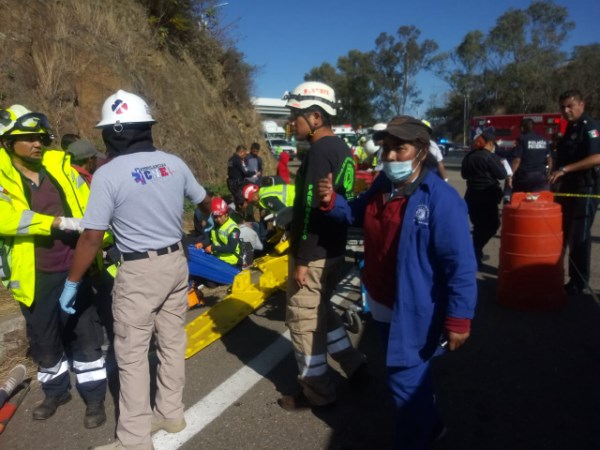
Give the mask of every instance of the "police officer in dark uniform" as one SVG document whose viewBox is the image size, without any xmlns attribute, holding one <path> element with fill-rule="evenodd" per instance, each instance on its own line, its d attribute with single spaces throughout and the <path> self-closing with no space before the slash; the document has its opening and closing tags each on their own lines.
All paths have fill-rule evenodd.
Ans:
<svg viewBox="0 0 600 450">
<path fill-rule="evenodd" d="M 530 118 L 524 118 L 520 124 L 521 134 L 514 149 L 512 154 L 513 186 L 513 192 L 537 192 L 548 189 L 546 170 L 547 166 L 551 168 L 551 162 L 549 144 L 545 139 L 533 131 L 533 120 Z"/>
<path fill-rule="evenodd" d="M 562 205 L 564 245 L 569 248 L 569 274 L 570 280 L 565 287 L 569 295 L 582 294 L 589 286 L 591 251 L 591 230 L 599 201 L 591 196 L 599 194 L 600 138 L 600 127 L 594 119 L 584 112 L 585 104 L 581 93 L 576 90 L 569 90 L 560 95 L 559 102 L 563 117 L 569 121 L 564 135 L 558 142 L 556 165 L 558 169 L 549 175 L 549 183 L 557 185 L 557 192 L 567 194 L 575 194 L 575 196 L 559 196 L 557 200 Z"/>
<path fill-rule="evenodd" d="M 476 258 L 479 266 L 489 257 L 483 254 L 483 248 L 496 233 L 500 225 L 498 206 L 503 196 L 503 191 L 498 182 L 507 178 L 507 172 L 500 159 L 494 152 L 495 148 L 495 135 L 490 128 L 475 136 L 473 143 L 473 148 L 463 159 L 461 167 L 461 177 L 466 180 L 467 188 L 464 199 L 467 204 L 470 219 L 473 226 L 473 241 Z"/>
</svg>

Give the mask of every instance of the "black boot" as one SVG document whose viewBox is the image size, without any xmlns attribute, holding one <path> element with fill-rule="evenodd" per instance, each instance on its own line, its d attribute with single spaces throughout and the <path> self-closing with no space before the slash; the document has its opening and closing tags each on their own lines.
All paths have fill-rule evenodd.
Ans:
<svg viewBox="0 0 600 450">
<path fill-rule="evenodd" d="M 86 412 L 84 418 L 84 427 L 88 429 L 96 428 L 100 426 L 106 422 L 106 415 L 103 401 L 98 402 L 91 402 L 87 404 L 86 408 Z"/>
<path fill-rule="evenodd" d="M 71 394 L 68 390 L 62 394 L 58 395 L 46 395 L 45 399 L 37 406 L 33 410 L 32 415 L 34 420 L 45 420 L 51 417 L 56 411 L 59 406 L 65 404 L 71 400 Z"/>
</svg>

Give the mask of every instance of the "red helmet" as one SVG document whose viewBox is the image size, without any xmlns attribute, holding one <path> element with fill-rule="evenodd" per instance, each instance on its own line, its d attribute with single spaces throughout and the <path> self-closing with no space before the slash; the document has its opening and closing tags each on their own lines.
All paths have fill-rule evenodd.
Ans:
<svg viewBox="0 0 600 450">
<path fill-rule="evenodd" d="M 254 194 L 256 194 L 259 190 L 259 186 L 255 184 L 248 184 L 243 187 L 242 192 L 243 197 L 248 201 L 252 201 Z"/>
<path fill-rule="evenodd" d="M 211 212 L 213 216 L 221 216 L 227 213 L 228 211 L 228 206 L 226 202 L 221 198 L 217 197 L 214 197 L 211 202 Z"/>
</svg>

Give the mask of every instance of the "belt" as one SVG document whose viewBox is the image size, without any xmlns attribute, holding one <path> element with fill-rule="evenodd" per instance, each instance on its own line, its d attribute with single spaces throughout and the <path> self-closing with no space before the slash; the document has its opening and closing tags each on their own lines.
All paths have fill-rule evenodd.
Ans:
<svg viewBox="0 0 600 450">
<path fill-rule="evenodd" d="M 153 250 L 145 252 L 137 252 L 123 253 L 122 256 L 124 261 L 131 261 L 145 259 L 149 258 L 151 253 L 156 253 L 157 256 L 159 256 L 178 251 L 180 249 L 179 242 L 172 245 L 164 248 L 162 248 L 157 250 Z"/>
</svg>

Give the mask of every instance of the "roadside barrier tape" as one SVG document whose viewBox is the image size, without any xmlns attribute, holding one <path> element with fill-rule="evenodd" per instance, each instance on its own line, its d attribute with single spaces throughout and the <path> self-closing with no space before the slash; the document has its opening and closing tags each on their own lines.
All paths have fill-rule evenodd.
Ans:
<svg viewBox="0 0 600 450">
<path fill-rule="evenodd" d="M 556 197 L 564 197 L 585 198 L 595 198 L 600 199 L 600 195 L 598 194 L 587 194 L 567 193 L 554 193 L 555 198 Z"/>
</svg>

